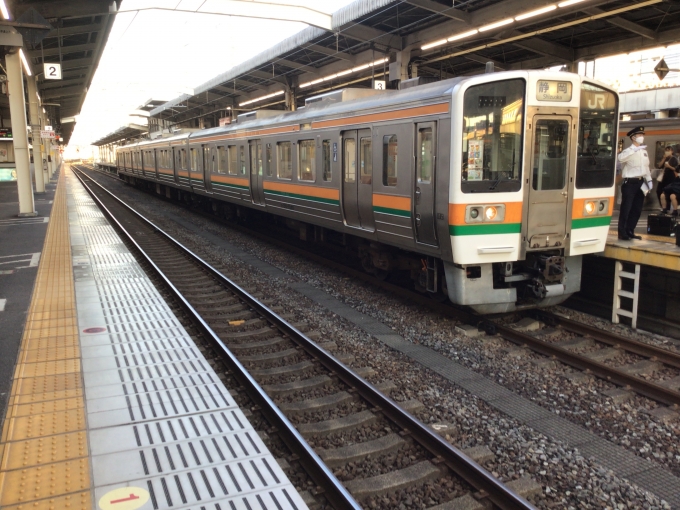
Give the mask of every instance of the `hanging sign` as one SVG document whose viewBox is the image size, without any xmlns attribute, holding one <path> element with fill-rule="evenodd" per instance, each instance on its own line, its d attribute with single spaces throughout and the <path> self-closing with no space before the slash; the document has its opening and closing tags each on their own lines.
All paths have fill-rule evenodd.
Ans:
<svg viewBox="0 0 680 510">
<path fill-rule="evenodd" d="M 44 78 L 47 80 L 62 80 L 62 73 L 61 64 L 57 63 L 44 63 Z"/>
<path fill-rule="evenodd" d="M 55 132 L 50 130 L 41 130 L 40 135 L 42 139 L 55 139 L 56 137 Z"/>
<path fill-rule="evenodd" d="M 386 81 L 384 80 L 374 80 L 374 89 L 379 90 L 385 90 L 386 88 Z"/>
</svg>

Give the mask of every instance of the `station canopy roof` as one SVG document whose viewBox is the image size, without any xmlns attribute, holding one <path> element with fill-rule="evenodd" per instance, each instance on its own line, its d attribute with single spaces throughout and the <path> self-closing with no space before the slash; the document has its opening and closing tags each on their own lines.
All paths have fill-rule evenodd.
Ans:
<svg viewBox="0 0 680 510">
<path fill-rule="evenodd" d="M 122 0 L 79 0 L 75 1 L 57 0 L 5 0 L 10 13 L 12 22 L 22 22 L 36 25 L 47 24 L 52 27 L 41 41 L 31 45 L 31 37 L 42 31 L 35 30 L 30 33 L 24 33 L 24 50 L 34 72 L 38 77 L 38 90 L 49 118 L 58 133 L 67 145 L 75 125 L 75 117 L 79 114 L 108 38 L 115 16 L 114 14 Z M 62 80 L 46 80 L 42 73 L 44 63 L 62 63 Z M 0 108 L 4 109 L 9 106 L 5 97 L 0 103 Z"/>
<path fill-rule="evenodd" d="M 124 126 L 92 143 L 92 145 L 100 147 L 110 144 L 119 144 L 125 141 L 137 138 L 144 134 L 148 131 L 148 127 L 145 125 L 131 123 Z"/>
<path fill-rule="evenodd" d="M 595 59 L 600 57 L 680 42 L 680 2 L 666 0 L 469 0 L 452 2 L 448 0 L 359 0 L 333 13 L 330 31 L 315 27 L 309 27 L 245 62 L 195 88 L 193 95 L 185 94 L 150 110 L 151 118 L 177 124 L 209 115 L 222 115 L 229 108 L 245 111 L 260 108 L 284 108 L 287 90 L 298 106 L 304 104 L 304 97 L 347 86 L 371 87 L 371 79 L 387 80 L 397 77 L 402 79 L 412 75 L 440 79 L 483 72 L 486 62 L 494 62 L 496 70 L 537 69 Z"/>
</svg>

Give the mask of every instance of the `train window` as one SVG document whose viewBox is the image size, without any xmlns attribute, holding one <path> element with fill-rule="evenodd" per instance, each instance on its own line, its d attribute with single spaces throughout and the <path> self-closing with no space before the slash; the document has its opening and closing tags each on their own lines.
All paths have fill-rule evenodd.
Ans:
<svg viewBox="0 0 680 510">
<path fill-rule="evenodd" d="M 330 140 L 323 140 L 322 145 L 322 156 L 323 176 L 323 180 L 328 182 L 332 180 L 331 160 L 331 144 Z"/>
<path fill-rule="evenodd" d="M 229 164 L 228 169 L 228 173 L 231 175 L 237 175 L 238 171 L 238 147 L 234 145 L 228 147 L 228 156 L 229 156 L 228 160 Z"/>
<path fill-rule="evenodd" d="M 345 182 L 350 183 L 356 182 L 356 141 L 352 138 L 344 139 L 344 176 Z"/>
<path fill-rule="evenodd" d="M 181 151 L 181 157 L 182 169 L 184 170 L 188 170 L 188 161 L 186 149 L 182 148 Z"/>
<path fill-rule="evenodd" d="M 246 163 L 245 150 L 245 146 L 241 145 L 240 148 L 239 162 L 240 164 L 240 174 L 245 176 L 246 172 Z"/>
<path fill-rule="evenodd" d="M 202 145 L 203 155 L 203 166 L 204 172 L 211 173 L 214 169 L 212 163 L 214 159 L 211 154 L 210 147 L 206 145 Z"/>
<path fill-rule="evenodd" d="M 430 183 L 432 178 L 433 170 L 434 144 L 433 135 L 433 129 L 429 127 L 427 128 L 422 128 L 418 130 L 418 164 L 417 179 L 419 183 Z"/>
<path fill-rule="evenodd" d="M 579 117 L 579 128 L 576 169 L 576 188 L 583 189 L 588 189 L 613 186 L 615 175 L 618 109 L 618 100 L 615 94 L 600 87 L 589 83 L 583 83 L 581 87 L 581 97 Z"/>
<path fill-rule="evenodd" d="M 536 120 L 534 128 L 535 133 L 534 148 L 532 186 L 534 190 L 560 190 L 564 188 L 568 171 L 567 164 L 567 155 L 569 144 L 569 121 L 561 119 L 543 119 Z"/>
<path fill-rule="evenodd" d="M 223 174 L 227 173 L 228 164 L 226 147 L 222 146 L 217 146 L 217 172 Z"/>
<path fill-rule="evenodd" d="M 473 86 L 465 91 L 463 110 L 462 150 L 463 154 L 461 173 L 462 183 L 462 191 L 466 193 L 495 191 L 499 192 L 518 191 L 521 186 L 521 171 L 523 136 L 525 127 L 525 94 L 526 84 L 523 79 L 511 79 Z"/>
<path fill-rule="evenodd" d="M 398 141 L 396 135 L 383 136 L 383 186 L 397 186 L 397 171 L 398 167 L 397 163 L 398 147 Z"/>
<path fill-rule="evenodd" d="M 291 142 L 279 142 L 277 145 L 277 178 L 292 180 L 292 146 Z"/>
<path fill-rule="evenodd" d="M 363 184 L 372 184 L 372 142 L 371 138 L 360 138 L 360 182 Z"/>
<path fill-rule="evenodd" d="M 271 144 L 267 142 L 266 147 L 265 155 L 266 167 L 266 175 L 270 177 L 272 176 L 273 169 L 272 164 L 272 153 Z"/>
<path fill-rule="evenodd" d="M 195 172 L 200 171 L 199 160 L 199 152 L 197 148 L 190 148 L 191 166 L 191 171 Z"/>
<path fill-rule="evenodd" d="M 316 158 L 315 157 L 315 140 L 301 140 L 298 145 L 299 160 L 298 171 L 298 179 L 302 181 L 315 181 L 316 174 L 315 169 Z"/>
</svg>

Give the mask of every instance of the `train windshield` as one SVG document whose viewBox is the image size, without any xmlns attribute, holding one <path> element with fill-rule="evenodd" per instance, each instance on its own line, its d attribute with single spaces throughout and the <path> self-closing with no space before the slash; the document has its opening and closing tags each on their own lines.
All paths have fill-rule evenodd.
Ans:
<svg viewBox="0 0 680 510">
<path fill-rule="evenodd" d="M 482 192 L 497 192 L 518 191 L 521 186 L 522 151 L 524 130 L 525 83 L 524 79 L 514 79 L 473 86 L 467 90 L 464 97 L 462 150 L 463 154 L 462 167 L 462 191 L 467 193 Z"/>
<path fill-rule="evenodd" d="M 618 108 L 618 98 L 614 93 L 590 83 L 583 83 L 581 87 L 581 94 L 579 124 L 579 133 L 577 155 L 576 188 L 582 189 L 611 187 L 614 181 L 615 172 Z"/>
</svg>

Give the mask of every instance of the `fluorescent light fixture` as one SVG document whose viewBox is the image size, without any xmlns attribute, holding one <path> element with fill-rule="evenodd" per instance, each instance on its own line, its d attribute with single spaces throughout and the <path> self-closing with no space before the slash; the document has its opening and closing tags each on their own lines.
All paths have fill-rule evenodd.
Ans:
<svg viewBox="0 0 680 510">
<path fill-rule="evenodd" d="M 267 95 L 256 98 L 239 104 L 239 106 L 244 106 L 257 102 L 268 99 L 285 94 L 285 91 L 281 90 L 283 91 L 278 91 Z"/>
<path fill-rule="evenodd" d="M 343 76 L 369 68 L 388 61 L 388 58 L 382 58 L 370 63 L 346 70 L 333 74 L 308 82 L 299 85 L 299 88 L 305 88 L 325 81 L 329 81 L 335 78 Z"/>
<path fill-rule="evenodd" d="M 28 63 L 22 49 L 20 47 L 19 51 L 20 57 L 26 73 L 28 76 L 32 76 L 32 73 Z"/>
<path fill-rule="evenodd" d="M 461 39 L 468 37 L 469 37 L 478 33 L 478 29 L 474 29 L 467 32 L 466 32 L 452 36 L 447 39 L 448 42 L 452 42 Z"/>
<path fill-rule="evenodd" d="M 4 0 L 0 0 L 0 12 L 1 12 L 4 19 L 7 20 L 10 18 L 8 10 Z"/>
<path fill-rule="evenodd" d="M 557 6 L 553 4 L 545 7 L 516 16 L 514 20 L 519 21 L 549 12 L 553 10 L 557 9 Z"/>
<path fill-rule="evenodd" d="M 586 0 L 567 0 L 559 3 L 558 2 L 558 7 L 561 8 L 567 7 L 584 1 Z"/>
<path fill-rule="evenodd" d="M 447 43 L 447 39 L 442 39 L 422 46 L 420 50 L 426 50 L 435 47 L 443 45 Z"/>
<path fill-rule="evenodd" d="M 479 32 L 482 32 L 490 30 L 504 26 L 514 22 L 514 18 L 508 18 L 503 20 L 478 28 Z"/>
</svg>

